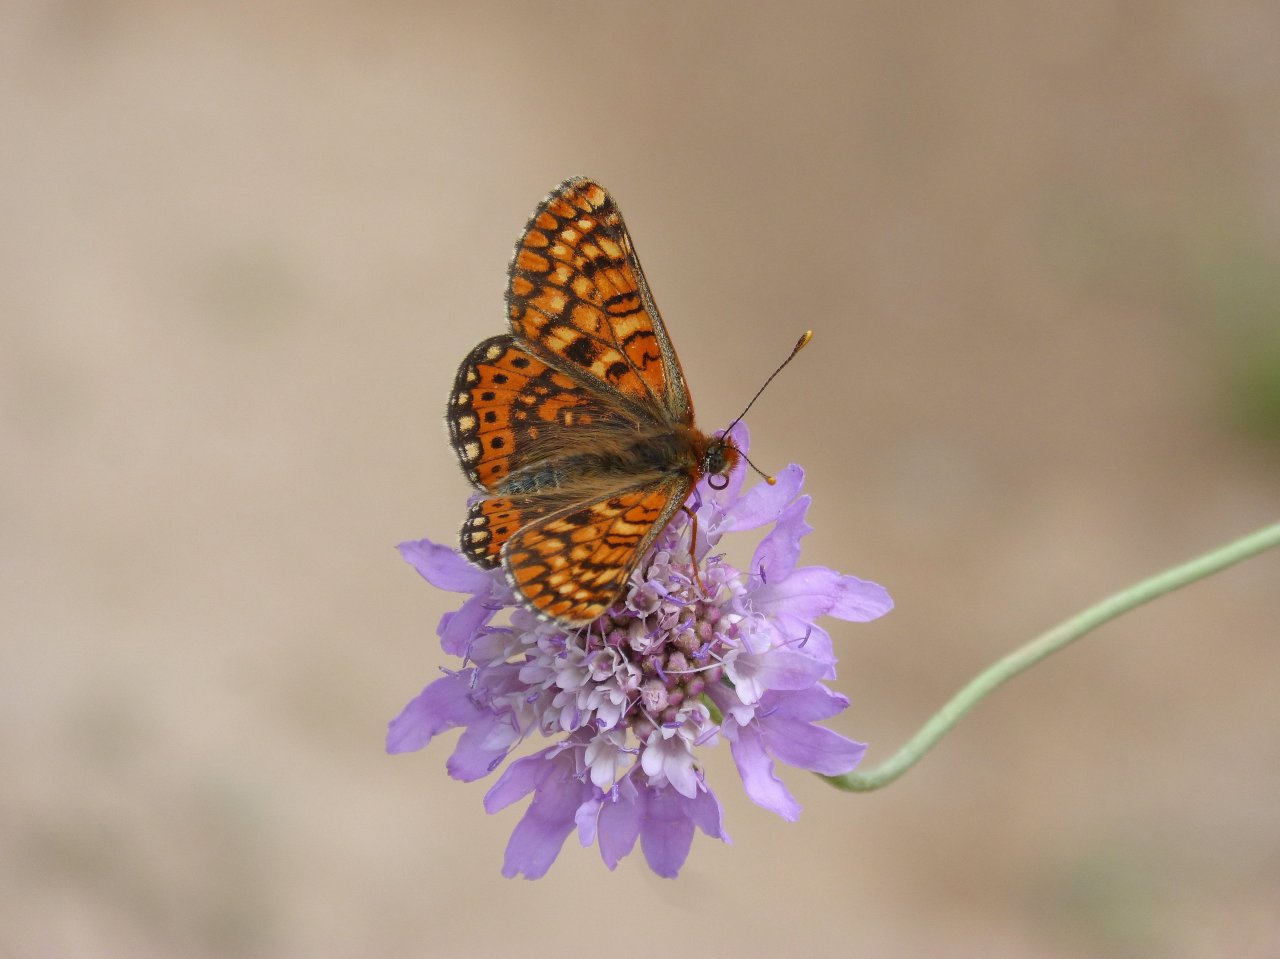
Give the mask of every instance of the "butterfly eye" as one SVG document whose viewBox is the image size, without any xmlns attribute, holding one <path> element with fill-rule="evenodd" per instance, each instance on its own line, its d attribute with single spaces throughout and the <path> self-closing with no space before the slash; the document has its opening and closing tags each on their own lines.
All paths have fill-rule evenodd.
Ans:
<svg viewBox="0 0 1280 959">
<path fill-rule="evenodd" d="M 729 465 L 725 444 L 718 440 L 711 443 L 704 454 L 703 469 L 704 473 L 714 476 L 718 475 L 722 476 L 728 471 Z M 724 487 L 712 487 L 720 490 Z"/>
</svg>

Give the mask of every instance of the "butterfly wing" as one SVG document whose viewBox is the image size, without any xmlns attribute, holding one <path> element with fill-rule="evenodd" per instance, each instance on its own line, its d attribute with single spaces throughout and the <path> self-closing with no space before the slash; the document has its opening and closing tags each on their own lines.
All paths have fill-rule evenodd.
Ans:
<svg viewBox="0 0 1280 959">
<path fill-rule="evenodd" d="M 463 554 L 486 569 L 503 565 L 514 591 L 532 608 L 569 626 L 593 621 L 618 600 L 636 564 L 687 497 L 699 474 L 686 462 L 694 415 L 684 378 L 616 204 L 600 185 L 579 177 L 560 185 L 538 208 L 523 233 L 510 270 L 507 300 L 512 333 L 481 342 L 461 364 L 447 411 L 450 438 L 467 478 L 488 496 L 473 502 L 461 535 Z"/>
<path fill-rule="evenodd" d="M 591 476 L 583 455 L 606 447 L 619 435 L 640 436 L 641 424 L 597 390 L 562 372 L 522 348 L 509 334 L 481 342 L 461 364 L 446 414 L 451 442 L 464 472 L 475 486 L 493 495 L 473 501 L 460 535 L 461 552 L 471 561 L 487 569 L 499 565 L 502 546 L 517 530 L 560 509 L 601 497 L 608 487 L 617 488 L 618 480 Z"/>
<path fill-rule="evenodd" d="M 520 496 L 516 497 L 488 497 L 474 500 L 471 504 L 460 534 L 461 551 L 468 560 L 486 569 L 491 569 L 500 565 L 502 547 L 517 531 L 554 511 L 557 507 L 545 497 Z"/>
<path fill-rule="evenodd" d="M 512 332 L 535 352 L 566 369 L 571 367 L 606 393 L 640 408 L 658 421 L 674 424 L 692 424 L 693 412 L 685 380 L 616 203 L 603 187 L 589 179 L 578 177 L 563 182 L 537 208 L 517 246 L 510 271 L 507 301 Z"/>
<path fill-rule="evenodd" d="M 522 599 L 535 610 L 566 625 L 581 625 L 596 619 L 619 599 L 635 566 L 690 493 L 692 479 L 678 473 L 566 507 L 520 527 L 508 537 L 500 550 L 509 582 Z"/>
<path fill-rule="evenodd" d="M 481 342 L 461 364 L 446 412 L 450 440 L 464 472 L 475 487 L 488 491 L 531 492 L 553 485 L 564 476 L 565 468 L 551 465 L 585 443 L 583 430 L 635 430 L 635 423 L 626 410 L 615 407 L 577 377 L 567 375 L 517 344 L 511 335 L 503 335 Z"/>
</svg>

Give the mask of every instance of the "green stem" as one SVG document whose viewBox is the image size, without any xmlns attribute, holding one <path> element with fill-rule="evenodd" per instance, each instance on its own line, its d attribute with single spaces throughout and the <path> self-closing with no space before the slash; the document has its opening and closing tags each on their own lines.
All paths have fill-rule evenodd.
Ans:
<svg viewBox="0 0 1280 959">
<path fill-rule="evenodd" d="M 1198 580 L 1209 576 L 1268 549 L 1280 546 L 1280 523 L 1276 523 L 1129 587 L 1059 624 L 993 664 L 968 683 L 947 703 L 894 755 L 871 771 L 821 777 L 834 786 L 848 791 L 863 792 L 878 789 L 896 780 L 924 756 L 955 724 L 987 695 L 1005 682 L 1107 622 L 1132 609 Z"/>
</svg>

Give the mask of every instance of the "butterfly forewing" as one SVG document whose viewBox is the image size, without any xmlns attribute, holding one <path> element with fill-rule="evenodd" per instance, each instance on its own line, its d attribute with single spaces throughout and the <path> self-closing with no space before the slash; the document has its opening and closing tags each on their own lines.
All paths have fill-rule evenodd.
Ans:
<svg viewBox="0 0 1280 959">
<path fill-rule="evenodd" d="M 575 381 L 515 344 L 511 336 L 498 336 L 480 343 L 463 362 L 459 370 L 446 416 L 452 445 L 468 478 L 479 487 L 491 490 L 500 486 L 513 474 L 539 461 L 538 446 L 555 440 L 555 433 L 573 427 L 578 412 L 577 425 L 587 425 L 598 416 L 598 406 L 590 392 Z"/>
<path fill-rule="evenodd" d="M 577 177 L 560 185 L 537 209 L 518 244 L 511 268 L 507 300 L 512 331 L 522 340 L 577 367 L 603 387 L 669 421 L 691 423 L 692 413 L 681 369 L 649 290 L 619 210 L 607 192 L 592 180 Z"/>
</svg>

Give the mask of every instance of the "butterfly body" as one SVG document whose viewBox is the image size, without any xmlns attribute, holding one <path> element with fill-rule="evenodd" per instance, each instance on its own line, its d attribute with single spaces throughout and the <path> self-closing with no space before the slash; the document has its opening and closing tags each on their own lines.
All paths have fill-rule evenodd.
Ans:
<svg viewBox="0 0 1280 959">
<path fill-rule="evenodd" d="M 473 562 L 487 568 L 502 566 L 513 589 L 527 606 L 570 627 L 593 621 L 621 597 L 633 569 L 703 475 L 728 473 L 740 455 L 730 441 L 698 431 L 684 377 L 615 203 L 594 181 L 576 177 L 558 186 L 536 211 L 519 242 L 510 270 L 507 297 L 511 333 L 483 340 L 461 363 L 446 414 L 452 444 L 467 477 L 479 491 L 461 531 L 461 551 Z"/>
<path fill-rule="evenodd" d="M 707 442 L 702 435 L 657 431 L 649 433 L 638 431 L 633 435 L 621 436 L 604 432 L 597 436 L 592 449 L 584 452 L 568 452 L 558 458 L 550 458 L 535 468 L 514 476 L 494 489 L 494 493 L 513 493 L 555 495 L 556 491 L 566 489 L 574 496 L 583 492 L 585 476 L 593 478 L 606 488 L 617 488 L 620 483 L 632 483 L 667 475 L 698 476 L 700 468 L 699 448 Z"/>
</svg>

